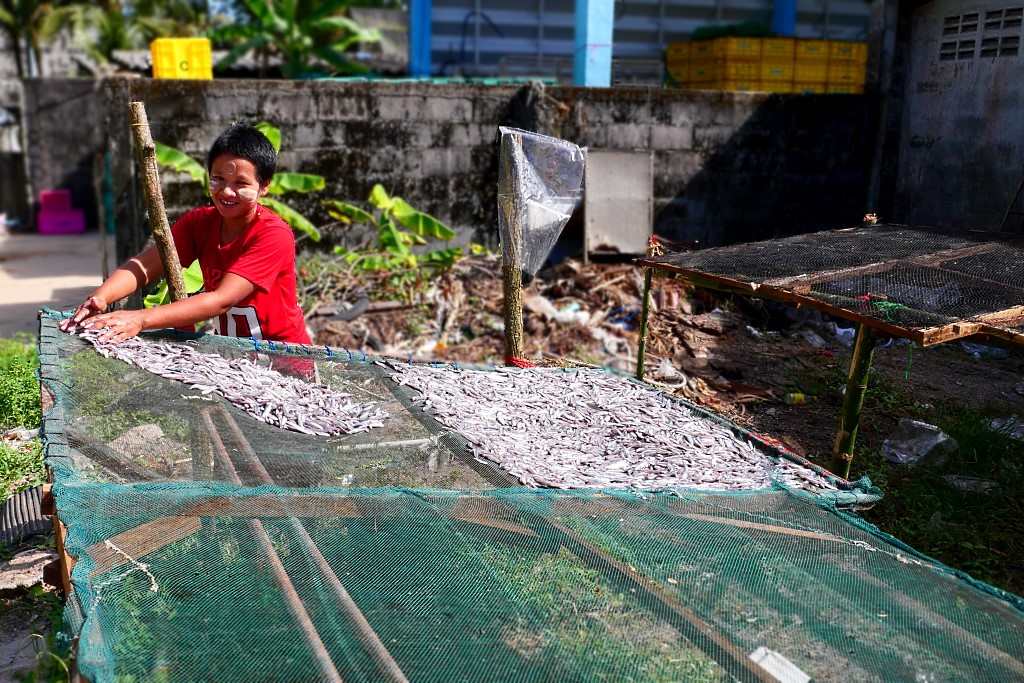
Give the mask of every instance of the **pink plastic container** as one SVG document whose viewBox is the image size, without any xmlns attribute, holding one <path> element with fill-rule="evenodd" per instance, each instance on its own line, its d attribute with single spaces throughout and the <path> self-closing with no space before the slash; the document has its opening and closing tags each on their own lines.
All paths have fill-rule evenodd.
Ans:
<svg viewBox="0 0 1024 683">
<path fill-rule="evenodd" d="M 86 227 L 84 211 L 76 209 L 63 210 L 41 211 L 37 214 L 38 233 L 53 235 L 78 234 L 83 233 Z"/>
<path fill-rule="evenodd" d="M 64 189 L 42 190 L 39 195 L 40 212 L 60 211 L 68 211 L 72 210 L 72 202 L 71 191 Z"/>
</svg>

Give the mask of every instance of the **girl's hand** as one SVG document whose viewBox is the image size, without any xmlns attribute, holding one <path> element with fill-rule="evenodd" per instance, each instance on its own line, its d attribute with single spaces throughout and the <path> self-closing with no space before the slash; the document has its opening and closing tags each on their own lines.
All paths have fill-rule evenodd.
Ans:
<svg viewBox="0 0 1024 683">
<path fill-rule="evenodd" d="M 82 326 L 87 329 L 105 330 L 99 337 L 99 342 L 119 343 L 140 333 L 144 328 L 144 311 L 132 310 L 123 310 L 95 316 L 88 319 Z"/>
<path fill-rule="evenodd" d="M 108 304 L 103 298 L 94 295 L 86 299 L 76 310 L 74 314 L 60 325 L 61 330 L 67 332 L 72 332 L 76 331 L 82 321 L 102 313 L 107 309 Z"/>
</svg>

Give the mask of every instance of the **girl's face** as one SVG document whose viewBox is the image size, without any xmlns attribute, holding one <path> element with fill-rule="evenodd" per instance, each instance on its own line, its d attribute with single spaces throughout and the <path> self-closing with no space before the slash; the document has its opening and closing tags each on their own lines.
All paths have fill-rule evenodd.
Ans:
<svg viewBox="0 0 1024 683">
<path fill-rule="evenodd" d="M 266 193 L 267 186 L 259 182 L 254 164 L 249 160 L 225 153 L 214 159 L 210 171 L 210 194 L 219 213 L 225 218 L 239 218 L 248 216 L 255 212 L 258 199 Z"/>
</svg>

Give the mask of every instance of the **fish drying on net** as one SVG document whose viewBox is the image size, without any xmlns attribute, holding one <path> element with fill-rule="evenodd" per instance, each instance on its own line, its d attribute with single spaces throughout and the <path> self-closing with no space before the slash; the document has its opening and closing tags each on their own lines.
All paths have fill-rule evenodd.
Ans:
<svg viewBox="0 0 1024 683">
<path fill-rule="evenodd" d="M 444 425 L 461 433 L 472 445 L 476 456 L 494 462 L 527 485 L 563 488 L 590 487 L 615 487 L 657 490 L 677 488 L 748 490 L 770 486 L 774 479 L 795 487 L 820 490 L 837 488 L 827 478 L 797 463 L 767 455 L 726 427 L 657 391 L 603 371 L 534 369 L 485 371 L 393 364 L 393 380 L 418 392 L 415 400 Z"/>
<path fill-rule="evenodd" d="M 360 433 L 383 425 L 387 413 L 375 403 L 359 403 L 351 400 L 351 395 L 334 390 L 324 385 L 310 383 L 265 367 L 245 358 L 228 359 L 217 354 L 203 353 L 186 344 L 151 341 L 135 337 L 116 344 L 99 340 L 100 331 L 83 329 L 78 335 L 92 344 L 100 355 L 125 362 L 162 377 L 183 382 L 204 395 L 218 394 L 243 411 L 270 425 L 301 433 L 322 436 Z"/>
</svg>

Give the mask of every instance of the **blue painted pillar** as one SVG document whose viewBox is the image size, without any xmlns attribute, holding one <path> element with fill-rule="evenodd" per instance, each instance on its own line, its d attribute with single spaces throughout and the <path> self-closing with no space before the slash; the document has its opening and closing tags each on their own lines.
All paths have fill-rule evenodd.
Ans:
<svg viewBox="0 0 1024 683">
<path fill-rule="evenodd" d="M 797 0 L 774 0 L 773 8 L 772 31 L 779 36 L 794 36 L 796 30 Z"/>
<path fill-rule="evenodd" d="M 431 22 L 432 0 L 410 0 L 409 7 L 409 68 L 410 76 L 426 78 L 431 76 Z"/>
<path fill-rule="evenodd" d="M 575 20 L 573 83 L 578 86 L 597 87 L 609 87 L 611 83 L 611 65 L 614 19 L 614 0 L 576 0 Z"/>
</svg>

